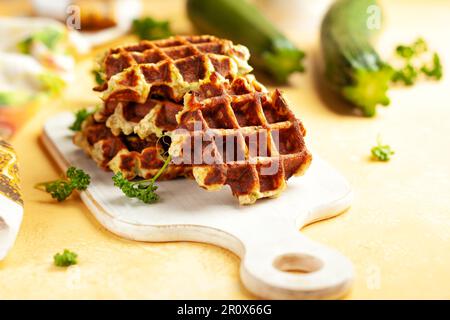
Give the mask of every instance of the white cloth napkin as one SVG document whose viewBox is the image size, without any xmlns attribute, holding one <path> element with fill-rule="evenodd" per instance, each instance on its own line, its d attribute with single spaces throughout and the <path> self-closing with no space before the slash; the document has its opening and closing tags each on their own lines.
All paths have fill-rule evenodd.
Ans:
<svg viewBox="0 0 450 320">
<path fill-rule="evenodd" d="M 23 213 L 23 207 L 17 203 L 4 196 L 0 193 L 0 260 L 3 260 L 13 245 L 17 236 L 22 221 Z"/>
<path fill-rule="evenodd" d="M 0 139 L 0 261 L 4 258 L 13 245 L 22 221 L 23 213 L 23 203 L 19 187 L 19 180 L 17 164 L 17 157 L 13 149 L 10 144 Z"/>
</svg>

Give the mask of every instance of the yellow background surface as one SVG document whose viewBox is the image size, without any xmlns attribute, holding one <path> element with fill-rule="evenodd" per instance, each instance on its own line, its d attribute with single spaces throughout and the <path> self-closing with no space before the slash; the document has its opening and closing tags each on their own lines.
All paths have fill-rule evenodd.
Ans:
<svg viewBox="0 0 450 320">
<path fill-rule="evenodd" d="M 316 32 L 286 31 L 308 54 L 307 73 L 293 77 L 291 86 L 282 87 L 293 108 L 308 130 L 308 144 L 319 154 L 347 177 L 356 192 L 353 207 L 341 216 L 307 227 L 303 232 L 313 239 L 338 250 L 353 262 L 355 269 L 355 283 L 347 298 L 353 299 L 378 298 L 450 298 L 450 68 L 450 48 L 449 35 L 450 3 L 446 1 L 384 1 L 389 20 L 379 43 L 384 53 L 391 53 L 396 43 L 407 43 L 419 35 L 424 37 L 431 47 L 440 52 L 445 68 L 442 82 L 424 82 L 412 88 L 396 88 L 390 91 L 392 105 L 380 111 L 377 118 L 365 119 L 352 116 L 334 102 L 332 109 L 324 104 L 314 80 L 317 38 Z M 79 61 L 75 85 L 70 87 L 63 98 L 45 105 L 12 141 L 19 156 L 23 190 L 26 203 L 23 224 L 14 247 L 6 259 L 0 263 L 0 299 L 17 298 L 192 298 L 243 299 L 254 298 L 241 284 L 239 278 L 239 258 L 229 251 L 209 245 L 194 243 L 146 243 L 124 240 L 110 233 L 97 223 L 76 195 L 63 203 L 56 203 L 46 194 L 32 189 L 35 183 L 59 177 L 60 172 L 38 142 L 44 121 L 51 115 L 64 110 L 73 110 L 99 103 L 99 98 L 92 92 L 93 80 L 90 72 L 93 57 L 99 50 Z M 146 9 L 150 15 L 170 18 L 176 32 L 188 33 L 190 26 L 184 15 L 183 3 L 179 1 L 152 1 Z M 378 134 L 397 152 L 389 163 L 370 162 L 370 148 L 374 145 Z M 53 266 L 52 256 L 67 247 L 79 254 L 79 264 L 66 269 Z M 26 4 L 18 2 L 0 2 L 0 13 L 26 13 Z"/>
</svg>

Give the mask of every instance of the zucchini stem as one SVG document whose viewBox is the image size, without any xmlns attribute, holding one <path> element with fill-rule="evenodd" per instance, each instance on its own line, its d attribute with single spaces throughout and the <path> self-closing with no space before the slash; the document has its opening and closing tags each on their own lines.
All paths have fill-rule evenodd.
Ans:
<svg viewBox="0 0 450 320">
<path fill-rule="evenodd" d="M 275 41 L 272 47 L 273 49 L 270 51 L 266 51 L 262 53 L 262 57 L 265 66 L 269 73 L 274 76 L 276 81 L 281 83 L 285 83 L 290 75 L 294 72 L 304 72 L 305 69 L 303 63 L 303 59 L 305 56 L 304 52 L 294 47 L 282 39 L 278 39 L 281 41 Z"/>
<path fill-rule="evenodd" d="M 376 114 L 376 106 L 379 104 L 385 106 L 389 105 L 390 101 L 387 93 L 393 72 L 392 67 L 385 65 L 379 69 L 375 71 L 364 69 L 356 69 L 353 78 L 353 85 L 342 87 L 342 93 L 345 98 L 352 103 L 360 108 L 365 116 L 371 117 Z"/>
</svg>

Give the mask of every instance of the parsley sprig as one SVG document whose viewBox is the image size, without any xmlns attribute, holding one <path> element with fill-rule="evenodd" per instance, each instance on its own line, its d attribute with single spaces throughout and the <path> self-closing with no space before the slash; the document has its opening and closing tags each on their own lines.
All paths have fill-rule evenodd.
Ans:
<svg viewBox="0 0 450 320">
<path fill-rule="evenodd" d="M 427 45 L 424 39 L 420 38 L 410 45 L 399 45 L 396 49 L 396 54 L 401 60 L 401 66 L 393 71 L 392 81 L 398 83 L 402 83 L 405 85 L 410 86 L 416 83 L 420 75 L 423 75 L 430 79 L 439 80 L 441 79 L 443 74 L 441 61 L 439 55 L 435 52 L 433 53 L 430 61 L 427 61 L 426 57 L 428 56 L 429 50 Z"/>
<path fill-rule="evenodd" d="M 60 202 L 65 200 L 71 195 L 74 190 L 82 191 L 87 189 L 87 188 L 90 183 L 90 176 L 80 169 L 74 167 L 70 167 L 67 171 L 65 177 L 57 180 L 46 182 L 39 183 L 34 187 L 37 189 L 49 193 L 52 197 Z"/>
<path fill-rule="evenodd" d="M 159 21 L 154 19 L 150 17 L 144 17 L 146 18 L 137 19 L 133 20 L 132 25 L 131 32 L 136 35 L 142 40 L 153 40 L 167 38 L 173 34 L 170 29 L 170 25 L 168 21 Z"/>
<path fill-rule="evenodd" d="M 421 72 L 430 78 L 434 78 L 435 80 L 439 80 L 443 77 L 442 66 L 441 61 L 439 55 L 436 53 L 433 54 L 433 59 L 431 65 L 432 66 L 425 65 L 421 67 Z"/>
<path fill-rule="evenodd" d="M 410 45 L 399 45 L 396 47 L 396 51 L 397 55 L 401 57 L 406 59 L 410 59 L 423 53 L 427 51 L 428 51 L 428 47 L 424 39 L 422 38 L 418 38 L 417 40 Z"/>
<path fill-rule="evenodd" d="M 93 75 L 96 83 L 97 85 L 101 85 L 105 83 L 105 80 L 103 75 L 103 71 L 97 69 L 93 69 L 92 72 Z"/>
<path fill-rule="evenodd" d="M 114 185 L 120 188 L 125 195 L 130 198 L 136 198 L 147 204 L 154 203 L 159 200 L 159 195 L 155 191 L 159 188 L 155 184 L 156 180 L 161 176 L 168 166 L 171 160 L 170 154 L 165 160 L 164 164 L 153 178 L 145 180 L 135 181 L 129 181 L 125 178 L 121 172 L 119 172 L 113 176 Z"/>
<path fill-rule="evenodd" d="M 94 113 L 94 111 L 89 111 L 85 108 L 84 108 L 80 110 L 78 110 L 75 114 L 75 119 L 73 123 L 69 128 L 70 130 L 75 131 L 81 131 L 82 124 L 88 117 Z"/>
<path fill-rule="evenodd" d="M 382 137 L 378 136 L 377 141 L 377 145 L 375 146 L 371 149 L 372 157 L 374 160 L 386 162 L 390 160 L 391 156 L 395 154 L 395 153 L 391 148 L 389 145 L 386 145 L 382 143 L 381 138 Z"/>
<path fill-rule="evenodd" d="M 55 254 L 53 258 L 54 260 L 54 264 L 57 266 L 62 267 L 66 267 L 68 266 L 77 264 L 77 254 L 67 249 L 64 249 L 63 253 L 59 253 Z"/>
</svg>

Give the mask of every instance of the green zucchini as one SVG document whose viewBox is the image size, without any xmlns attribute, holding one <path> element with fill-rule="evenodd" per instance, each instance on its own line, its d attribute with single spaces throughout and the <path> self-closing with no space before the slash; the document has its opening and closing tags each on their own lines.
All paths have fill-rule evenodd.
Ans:
<svg viewBox="0 0 450 320">
<path fill-rule="evenodd" d="M 387 92 L 393 71 L 389 64 L 382 60 L 372 44 L 373 40 L 381 26 L 381 11 L 375 0 L 337 0 L 329 9 L 325 16 L 321 26 L 321 48 L 325 66 L 325 76 L 330 87 L 351 104 L 360 109 L 365 116 L 374 116 L 376 112 L 376 106 L 380 104 L 385 106 L 390 103 Z M 370 25 L 371 19 L 380 18 L 379 26 Z"/>
<path fill-rule="evenodd" d="M 187 11 L 190 19 L 194 26 L 202 33 L 215 35 L 229 39 L 237 43 L 243 44 L 249 48 L 251 55 L 251 64 L 258 68 L 267 72 L 279 82 L 285 82 L 290 74 L 296 71 L 305 71 L 302 62 L 305 53 L 298 49 L 259 12 L 257 8 L 244 0 L 187 0 Z"/>
</svg>

